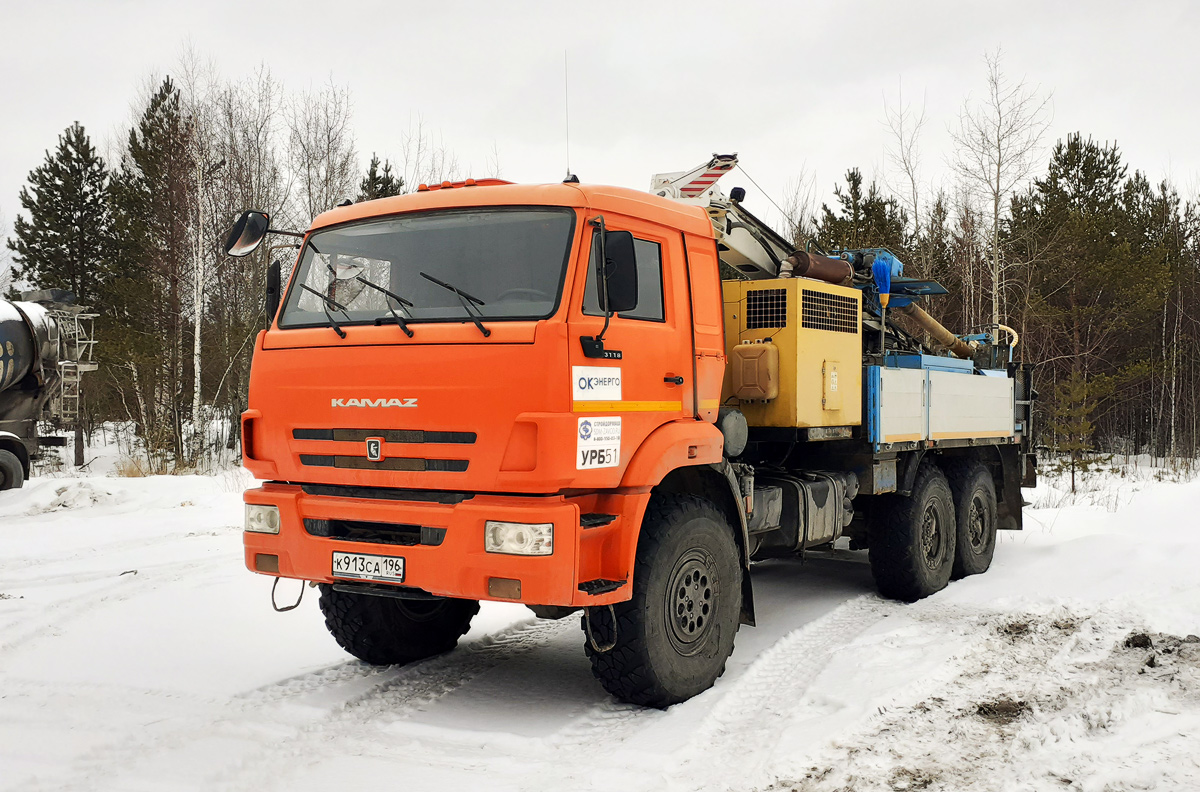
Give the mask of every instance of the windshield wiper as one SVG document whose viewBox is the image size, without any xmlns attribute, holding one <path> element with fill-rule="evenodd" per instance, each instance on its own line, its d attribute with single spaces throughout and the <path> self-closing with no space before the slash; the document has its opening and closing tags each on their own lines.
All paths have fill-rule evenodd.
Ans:
<svg viewBox="0 0 1200 792">
<path fill-rule="evenodd" d="M 340 311 L 349 318 L 347 309 L 339 303 L 326 295 L 306 285 L 301 284 L 301 288 L 315 295 L 322 300 L 322 307 L 330 326 L 333 328 L 340 338 L 345 339 L 347 335 L 340 325 L 333 317 L 329 310 L 331 304 L 335 309 Z"/>
<path fill-rule="evenodd" d="M 420 276 L 453 293 L 457 296 L 468 316 L 485 337 L 489 337 L 492 332 L 481 323 L 482 314 L 476 306 L 485 304 L 484 301 L 461 290 L 424 272 L 418 272 Z"/>
<path fill-rule="evenodd" d="M 357 281 L 382 293 L 388 298 L 393 299 L 401 306 L 405 308 L 410 308 L 414 304 L 385 288 L 380 286 L 361 276 L 354 276 Z M 408 337 L 412 338 L 414 334 L 405 321 L 394 308 L 393 310 L 390 302 L 386 302 L 389 312 L 391 313 L 397 324 Z M 377 325 L 381 323 L 381 320 L 376 320 Z"/>
</svg>

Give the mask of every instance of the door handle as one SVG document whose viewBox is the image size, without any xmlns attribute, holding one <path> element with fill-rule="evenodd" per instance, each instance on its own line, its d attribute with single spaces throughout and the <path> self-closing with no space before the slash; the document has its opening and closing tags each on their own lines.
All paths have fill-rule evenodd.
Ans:
<svg viewBox="0 0 1200 792">
<path fill-rule="evenodd" d="M 664 383 L 679 385 L 684 384 L 684 378 L 681 376 L 668 376 L 663 378 Z"/>
</svg>

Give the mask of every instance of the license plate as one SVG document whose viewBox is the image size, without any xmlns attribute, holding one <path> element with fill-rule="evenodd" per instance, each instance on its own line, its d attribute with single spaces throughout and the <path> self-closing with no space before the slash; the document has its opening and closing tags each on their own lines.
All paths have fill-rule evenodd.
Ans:
<svg viewBox="0 0 1200 792">
<path fill-rule="evenodd" d="M 332 558 L 332 575 L 338 578 L 395 582 L 403 582 L 405 574 L 405 558 L 396 557 L 338 552 L 334 552 Z"/>
</svg>

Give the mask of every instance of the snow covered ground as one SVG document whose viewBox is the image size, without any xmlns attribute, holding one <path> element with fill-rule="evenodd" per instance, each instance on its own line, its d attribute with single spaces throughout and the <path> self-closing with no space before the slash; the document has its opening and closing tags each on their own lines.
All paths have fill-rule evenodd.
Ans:
<svg viewBox="0 0 1200 792">
<path fill-rule="evenodd" d="M 406 668 L 372 669 L 344 655 L 323 628 L 313 591 L 289 614 L 270 609 L 271 580 L 244 571 L 240 546 L 242 473 L 211 477 L 41 478 L 0 496 L 0 790 L 325 789 L 348 785 L 389 789 L 596 790 L 1101 790 L 1200 789 L 1200 482 L 1168 483 L 1149 476 L 1093 478 L 1078 498 L 1047 484 L 1030 493 L 1024 533 L 1002 535 L 992 570 L 912 606 L 878 599 L 863 554 L 841 551 L 821 557 L 758 564 L 754 571 L 760 626 L 742 629 L 726 673 L 713 690 L 664 712 L 635 709 L 610 700 L 590 677 L 577 617 L 540 622 L 519 606 L 487 604 L 456 651 Z M 283 582 L 279 599 L 294 598 L 298 584 Z"/>
</svg>

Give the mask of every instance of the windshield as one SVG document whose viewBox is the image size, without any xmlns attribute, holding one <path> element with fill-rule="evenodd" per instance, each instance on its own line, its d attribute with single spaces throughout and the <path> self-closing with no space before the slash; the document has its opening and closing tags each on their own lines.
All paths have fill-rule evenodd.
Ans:
<svg viewBox="0 0 1200 792">
<path fill-rule="evenodd" d="M 329 325 L 326 308 L 340 324 L 394 322 L 393 309 L 409 323 L 470 320 L 458 295 L 430 279 L 429 275 L 479 300 L 472 306 L 485 321 L 546 318 L 556 312 L 575 222 L 574 211 L 563 208 L 513 208 L 505 207 L 418 213 L 338 227 L 312 234 L 305 247 L 279 322 L 285 328 Z M 404 306 L 383 290 L 412 304 Z"/>
</svg>

